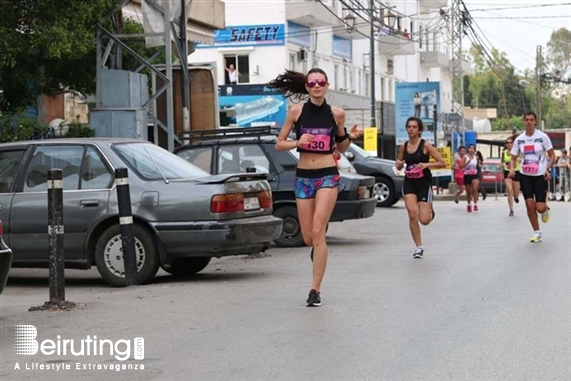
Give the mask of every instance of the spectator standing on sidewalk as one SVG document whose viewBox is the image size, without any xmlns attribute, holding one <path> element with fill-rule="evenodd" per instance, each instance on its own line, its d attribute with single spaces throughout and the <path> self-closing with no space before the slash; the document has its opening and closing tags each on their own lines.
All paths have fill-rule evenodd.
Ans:
<svg viewBox="0 0 571 381">
<path fill-rule="evenodd" d="M 565 201 L 565 197 L 571 190 L 571 159 L 568 155 L 567 150 L 563 149 L 561 151 L 561 156 L 558 158 L 556 166 L 557 166 L 559 173 L 559 186 L 560 196 L 559 201 Z"/>
</svg>

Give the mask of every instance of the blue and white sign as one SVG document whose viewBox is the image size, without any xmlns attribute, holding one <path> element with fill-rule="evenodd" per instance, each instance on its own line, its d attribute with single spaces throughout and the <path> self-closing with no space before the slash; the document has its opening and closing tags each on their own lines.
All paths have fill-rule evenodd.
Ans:
<svg viewBox="0 0 571 381">
<path fill-rule="evenodd" d="M 301 46 L 309 49 L 311 46 L 311 29 L 308 27 L 291 22 L 288 22 L 287 27 L 287 42 L 293 44 Z"/>
<path fill-rule="evenodd" d="M 264 84 L 258 85 L 222 85 L 218 86 L 219 96 L 220 114 L 221 126 L 245 127 L 266 126 L 280 127 L 284 123 L 287 112 L 287 102 L 283 95 L 277 90 L 267 88 Z"/>
<path fill-rule="evenodd" d="M 440 82 L 411 82 L 407 83 L 397 83 L 395 94 L 396 102 L 395 106 L 396 132 L 396 144 L 400 145 L 409 139 L 406 130 L 406 121 L 410 116 L 415 116 L 421 119 L 424 125 L 423 139 L 433 144 L 434 140 L 435 128 L 442 130 L 441 122 L 437 122 L 435 127 L 434 114 L 434 110 L 438 115 L 440 112 Z"/>
<path fill-rule="evenodd" d="M 285 24 L 266 24 L 264 25 L 252 25 L 230 26 L 223 30 L 216 30 L 214 45 L 200 44 L 195 45 L 197 48 L 201 48 L 245 46 L 273 46 L 285 44 Z"/>
<path fill-rule="evenodd" d="M 344 58 L 350 60 L 352 59 L 352 41 L 348 39 L 343 38 L 333 35 L 333 47 L 332 51 L 333 55 L 339 57 Z"/>
</svg>

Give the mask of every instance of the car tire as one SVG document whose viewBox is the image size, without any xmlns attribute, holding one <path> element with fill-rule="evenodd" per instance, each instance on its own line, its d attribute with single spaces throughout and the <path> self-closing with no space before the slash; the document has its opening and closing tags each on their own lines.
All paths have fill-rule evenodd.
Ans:
<svg viewBox="0 0 571 381">
<path fill-rule="evenodd" d="M 303 238 L 297 212 L 297 208 L 294 206 L 282 206 L 273 211 L 274 216 L 282 219 L 283 223 L 282 232 L 279 238 L 275 240 L 276 245 L 280 247 L 300 247 L 304 246 Z"/>
<path fill-rule="evenodd" d="M 121 229 L 119 224 L 115 224 L 106 229 L 97 241 L 95 251 L 95 262 L 98 270 L 102 278 L 110 285 L 114 287 L 124 287 L 126 283 L 124 271 Z M 135 253 L 137 260 L 137 284 L 145 284 L 151 282 L 154 278 L 158 270 L 160 262 L 156 243 L 151 231 L 140 225 L 134 224 L 133 229 L 135 248 Z"/>
<path fill-rule="evenodd" d="M 395 204 L 399 200 L 396 196 L 396 190 L 393 182 L 386 178 L 382 177 L 377 177 L 375 181 L 374 190 L 374 195 L 377 199 L 377 206 L 384 207 L 389 207 Z"/>
<path fill-rule="evenodd" d="M 188 276 L 193 275 L 203 270 L 211 262 L 211 257 L 193 257 L 189 258 L 175 258 L 169 268 L 162 267 L 165 271 L 175 276 Z"/>
</svg>

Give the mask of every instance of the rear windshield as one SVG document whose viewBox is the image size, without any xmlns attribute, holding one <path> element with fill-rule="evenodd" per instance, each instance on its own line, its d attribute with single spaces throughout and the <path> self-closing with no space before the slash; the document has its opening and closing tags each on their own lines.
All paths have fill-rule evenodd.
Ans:
<svg viewBox="0 0 571 381">
<path fill-rule="evenodd" d="M 482 171 L 485 172 L 501 172 L 502 170 L 501 165 L 496 163 L 484 163 L 482 166 Z"/>
<path fill-rule="evenodd" d="M 207 176 L 210 174 L 172 153 L 156 145 L 149 143 L 125 143 L 123 144 L 116 144 L 112 147 L 115 151 L 137 175 L 147 180 L 161 180 L 165 178 L 169 180 L 188 178 L 194 178 Z"/>
</svg>

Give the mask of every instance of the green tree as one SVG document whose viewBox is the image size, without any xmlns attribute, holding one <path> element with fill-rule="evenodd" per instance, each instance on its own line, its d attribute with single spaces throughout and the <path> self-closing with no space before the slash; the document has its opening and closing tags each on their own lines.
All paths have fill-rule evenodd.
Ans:
<svg viewBox="0 0 571 381">
<path fill-rule="evenodd" d="M 506 54 L 494 49 L 488 52 L 478 45 L 473 45 L 470 50 L 475 67 L 474 74 L 465 83 L 465 105 L 476 108 L 496 108 L 499 116 L 504 118 L 503 122 L 499 120 L 496 124 L 497 129 L 510 129 L 509 124 L 512 120 L 511 116 L 521 117 L 521 115 L 532 107 L 533 94 L 519 83 L 522 78 L 517 75 Z"/>
<path fill-rule="evenodd" d="M 551 69 L 555 70 L 559 70 L 564 73 L 571 69 L 571 31 L 563 27 L 552 33 L 550 40 L 547 44 L 547 62 L 551 65 Z"/>
<path fill-rule="evenodd" d="M 117 1 L 105 0 L 9 0 L 0 1 L 0 37 L 0 82 L 3 92 L 0 101 L 0 110 L 14 112 L 34 103 L 38 94 L 51 94 L 61 92 L 64 88 L 89 93 L 94 91 L 96 31 L 97 24 L 104 21 L 118 6 Z"/>
</svg>

